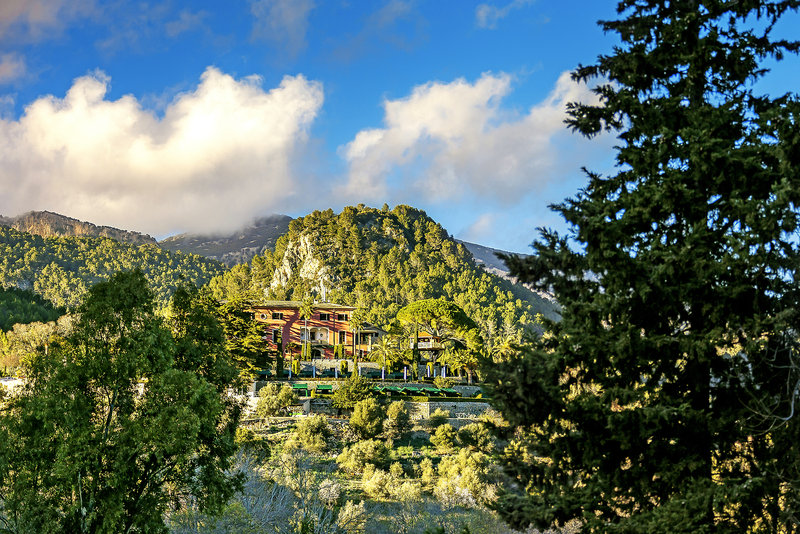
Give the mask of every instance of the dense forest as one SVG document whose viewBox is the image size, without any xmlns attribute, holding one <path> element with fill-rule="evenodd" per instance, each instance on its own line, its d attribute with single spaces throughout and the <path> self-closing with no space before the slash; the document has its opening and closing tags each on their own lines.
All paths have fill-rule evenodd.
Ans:
<svg viewBox="0 0 800 534">
<path fill-rule="evenodd" d="M 480 327 L 485 341 L 532 327 L 538 313 L 554 319 L 558 315 L 556 306 L 525 288 L 491 274 L 479 267 L 464 246 L 453 239 L 444 228 L 420 210 L 401 205 L 389 210 L 388 206 L 376 209 L 360 205 L 346 208 L 337 215 L 332 210 L 318 211 L 292 221 L 286 234 L 279 239 L 274 250 L 254 258 L 250 264 L 238 266 L 210 282 L 211 291 L 219 300 L 246 293 L 256 300 L 265 298 L 300 300 L 310 297 L 355 306 L 359 309 L 362 321 L 384 327 L 391 326 L 399 310 L 411 302 L 428 298 L 445 298 L 458 304 Z"/>
<path fill-rule="evenodd" d="M 141 269 L 154 291 L 160 307 L 165 305 L 175 288 L 183 281 L 198 285 L 202 285 L 225 270 L 219 262 L 195 255 L 164 251 L 154 244 L 133 245 L 104 237 L 42 236 L 21 232 L 7 226 L 0 226 L 0 287 L 10 288 L 31 289 L 58 307 L 73 308 L 80 302 L 89 287 L 119 271 Z"/>
<path fill-rule="evenodd" d="M 63 312 L 52 305 L 49 301 L 29 290 L 23 290 L 16 288 L 0 288 L 0 331 L 10 330 L 17 323 L 26 324 L 34 322 L 47 322 L 56 320 Z"/>
</svg>

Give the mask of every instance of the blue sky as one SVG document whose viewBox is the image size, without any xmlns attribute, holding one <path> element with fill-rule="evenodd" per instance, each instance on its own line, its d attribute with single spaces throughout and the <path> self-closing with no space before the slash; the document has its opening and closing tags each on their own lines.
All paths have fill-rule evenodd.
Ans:
<svg viewBox="0 0 800 534">
<path fill-rule="evenodd" d="M 376 206 L 404 203 L 424 209 L 458 238 L 525 253 L 537 226 L 563 227 L 547 206 L 575 193 L 584 184 L 580 166 L 602 171 L 611 169 L 613 138 L 586 141 L 563 129 L 564 103 L 592 98 L 586 89 L 570 83 L 566 72 L 612 49 L 614 37 L 603 34 L 595 21 L 615 17 L 615 2 L 582 0 L 412 1 L 299 0 L 183 1 L 147 2 L 120 0 L 1 0 L 0 11 L 0 215 L 47 209 L 89 221 L 163 236 L 182 231 L 230 231 L 263 214 L 284 213 L 297 217 L 312 210 L 361 203 Z M 798 77 L 789 63 L 773 77 L 776 89 L 793 90 Z"/>
</svg>

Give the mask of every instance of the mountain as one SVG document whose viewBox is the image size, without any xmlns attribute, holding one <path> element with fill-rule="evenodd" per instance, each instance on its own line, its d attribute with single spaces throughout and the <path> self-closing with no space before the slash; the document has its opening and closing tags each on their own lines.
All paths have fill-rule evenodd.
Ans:
<svg viewBox="0 0 800 534">
<path fill-rule="evenodd" d="M 478 264 L 464 245 L 454 240 L 445 229 L 420 210 L 407 206 L 398 206 L 391 210 L 360 206 L 344 208 L 338 215 L 331 210 L 317 211 L 292 221 L 286 234 L 278 239 L 275 248 L 255 257 L 250 265 L 239 265 L 208 283 L 216 297 L 222 299 L 243 295 L 253 299 L 301 300 L 308 297 L 355 306 L 360 310 L 362 320 L 383 327 L 390 327 L 399 309 L 414 301 L 429 298 L 446 298 L 455 302 L 480 325 L 486 339 L 504 335 L 520 329 L 534 328 L 536 313 L 557 319 L 558 306 L 523 287 L 488 272 Z"/>
<path fill-rule="evenodd" d="M 273 215 L 257 219 L 250 225 L 231 235 L 206 235 L 182 234 L 170 237 L 160 241 L 159 246 L 166 250 L 179 251 L 196 254 L 217 260 L 230 267 L 235 265 L 249 262 L 255 256 L 261 254 L 267 249 L 273 249 L 279 237 L 286 233 L 292 218 L 285 215 Z"/>
<path fill-rule="evenodd" d="M 48 211 L 32 211 L 16 217 L 6 217 L 0 216 L 0 226 L 6 226 L 19 231 L 44 237 L 63 236 L 105 237 L 135 245 L 150 244 L 156 244 L 156 240 L 149 235 L 131 231 L 122 230 L 106 226 L 100 226 Z"/>
<path fill-rule="evenodd" d="M 509 272 L 508 268 L 503 261 L 498 258 L 496 254 L 514 254 L 510 252 L 492 248 L 477 244 L 456 239 L 456 241 L 464 246 L 473 256 L 476 262 L 488 271 L 503 277 L 507 276 Z M 527 256 L 523 254 L 522 256 Z"/>
<path fill-rule="evenodd" d="M 264 253 L 266 249 L 274 250 L 277 240 L 288 231 L 292 218 L 285 215 L 273 215 L 257 219 L 250 225 L 232 234 L 226 235 L 202 235 L 186 233 L 166 238 L 157 243 L 166 250 L 193 253 L 220 261 L 229 267 L 251 261 L 253 257 Z M 508 268 L 495 254 L 512 254 L 507 251 L 496 249 L 465 241 L 454 240 L 463 245 L 473 256 L 476 262 L 488 271 L 503 277 L 508 277 Z"/>
<path fill-rule="evenodd" d="M 223 265 L 213 260 L 192 254 L 174 253 L 160 249 L 155 243 L 149 242 L 139 245 L 118 241 L 109 237 L 67 236 L 52 235 L 48 237 L 19 231 L 9 226 L 0 225 L 0 287 L 32 290 L 53 303 L 56 307 L 73 308 L 79 304 L 89 287 L 118 271 L 137 269 L 142 270 L 154 290 L 159 305 L 166 305 L 175 288 L 182 283 L 202 285 L 225 270 Z"/>
<path fill-rule="evenodd" d="M 482 267 L 489 272 L 518 285 L 518 280 L 510 275 L 510 271 L 503 261 L 497 257 L 497 254 L 511 255 L 515 254 L 510 252 L 492 248 L 464 241 L 455 240 L 463 245 L 473 256 L 476 262 Z M 543 299 L 553 304 L 556 309 L 560 309 L 556 302 L 555 297 L 550 293 L 529 287 L 526 285 L 524 286 Z M 525 254 L 516 254 L 522 257 L 530 256 Z"/>
</svg>

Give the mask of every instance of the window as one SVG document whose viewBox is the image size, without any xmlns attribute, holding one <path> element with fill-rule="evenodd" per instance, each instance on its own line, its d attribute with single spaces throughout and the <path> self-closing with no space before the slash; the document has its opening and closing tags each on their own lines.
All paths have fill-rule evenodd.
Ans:
<svg viewBox="0 0 800 534">
<path fill-rule="evenodd" d="M 260 315 L 260 319 L 262 320 L 266 320 L 267 319 L 267 315 L 265 313 L 261 313 Z"/>
<path fill-rule="evenodd" d="M 329 321 L 331 317 L 331 314 L 329 313 L 320 313 L 319 315 L 319 319 L 322 321 Z"/>
<path fill-rule="evenodd" d="M 336 314 L 336 320 L 339 321 L 347 321 L 348 319 L 348 315 L 346 314 Z"/>
<path fill-rule="evenodd" d="M 343 344 L 346 343 L 346 333 L 345 331 L 341 331 L 337 334 L 339 334 L 339 344 Z"/>
<path fill-rule="evenodd" d="M 275 320 L 275 319 L 282 320 L 283 318 L 283 313 L 279 312 L 272 312 L 272 319 Z"/>
<path fill-rule="evenodd" d="M 280 340 L 281 336 L 281 330 L 279 329 L 273 329 L 272 332 L 272 342 L 277 344 Z"/>
</svg>

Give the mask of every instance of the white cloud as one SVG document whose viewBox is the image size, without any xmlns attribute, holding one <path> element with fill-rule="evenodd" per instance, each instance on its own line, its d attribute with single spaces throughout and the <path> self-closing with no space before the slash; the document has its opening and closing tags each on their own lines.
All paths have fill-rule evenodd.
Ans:
<svg viewBox="0 0 800 534">
<path fill-rule="evenodd" d="M 11 82 L 23 76 L 26 71 L 26 65 L 24 59 L 21 55 L 14 53 L 8 53 L 4 54 L 0 54 L 0 84 Z"/>
<path fill-rule="evenodd" d="M 60 31 L 69 20 L 92 14 L 95 8 L 95 0 L 1 0 L 0 5 L 0 38 L 4 38 L 12 33 L 23 38 L 36 40 L 51 37 L 53 33 Z"/>
<path fill-rule="evenodd" d="M 488 239 L 492 238 L 496 235 L 495 224 L 498 215 L 492 213 L 483 213 L 467 227 L 459 232 L 458 238 L 463 240 L 476 243 L 484 242 Z"/>
<path fill-rule="evenodd" d="M 179 13 L 178 18 L 165 24 L 165 30 L 167 35 L 172 38 L 176 37 L 183 33 L 202 27 L 204 21 L 208 16 L 208 12 L 204 11 L 193 12 L 187 9 L 184 9 Z"/>
<path fill-rule="evenodd" d="M 311 11 L 315 6 L 313 0 L 251 0 L 251 12 L 255 18 L 253 30 L 253 37 L 260 38 L 265 38 L 280 44 L 285 52 L 292 56 L 296 55 L 306 47 L 306 35 L 308 28 L 308 17 Z"/>
<path fill-rule="evenodd" d="M 417 197 L 439 202 L 462 197 L 471 193 L 507 204 L 515 203 L 526 193 L 554 179 L 560 156 L 555 144 L 556 137 L 565 132 L 565 103 L 573 101 L 594 102 L 595 98 L 585 86 L 572 83 L 568 73 L 562 73 L 548 98 L 532 107 L 525 116 L 510 116 L 500 108 L 500 101 L 511 91 L 511 78 L 507 75 L 485 74 L 473 84 L 461 79 L 448 83 L 429 83 L 415 88 L 408 98 L 384 101 L 385 128 L 363 130 L 339 151 L 349 166 L 349 176 L 343 195 L 370 201 L 396 197 L 410 188 Z M 390 176 L 410 169 L 418 180 L 391 189 Z"/>
<path fill-rule="evenodd" d="M 144 108 L 131 94 L 114 101 L 105 99 L 110 79 L 99 72 L 76 79 L 64 98 L 44 96 L 31 103 L 18 120 L 0 120 L 0 213 L 11 215 L 33 209 L 47 209 L 99 223 L 135 229 L 158 235 L 179 230 L 204 231 L 224 231 L 238 228 L 258 214 L 285 211 L 286 205 L 303 186 L 292 171 L 307 136 L 307 131 L 323 102 L 322 85 L 299 76 L 284 78 L 278 87 L 265 91 L 256 75 L 238 80 L 211 67 L 204 72 L 196 89 L 174 98 L 160 119 Z"/>
<path fill-rule="evenodd" d="M 481 28 L 490 29 L 496 29 L 498 21 L 508 16 L 512 11 L 533 3 L 534 0 L 514 0 L 503 7 L 497 7 L 493 5 L 485 4 L 481 4 L 476 7 L 476 25 Z"/>
<path fill-rule="evenodd" d="M 340 61 L 350 62 L 363 55 L 374 53 L 387 46 L 408 51 L 414 49 L 427 39 L 426 31 L 427 22 L 416 7 L 414 1 L 390 0 L 367 17 L 361 30 L 355 35 L 342 39 L 332 52 L 332 57 Z"/>
</svg>

